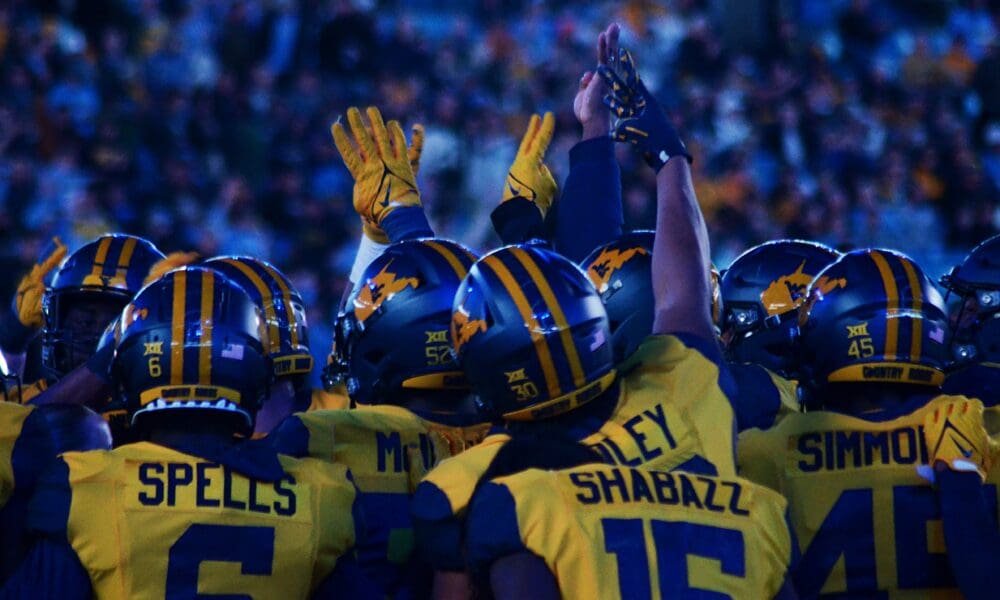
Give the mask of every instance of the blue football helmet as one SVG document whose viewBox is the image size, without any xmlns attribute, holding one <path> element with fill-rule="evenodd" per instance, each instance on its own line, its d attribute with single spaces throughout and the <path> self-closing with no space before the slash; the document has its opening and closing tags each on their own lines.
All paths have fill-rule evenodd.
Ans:
<svg viewBox="0 0 1000 600">
<path fill-rule="evenodd" d="M 611 242 L 596 248 L 582 263 L 582 267 L 594 285 L 607 311 L 616 361 L 621 362 L 633 354 L 641 342 L 651 333 L 654 314 L 654 302 L 651 273 L 654 232 L 649 230 L 630 232 Z"/>
<path fill-rule="evenodd" d="M 211 411 L 221 415 L 232 415 L 242 428 L 249 429 L 267 391 L 273 370 L 268 354 L 269 343 L 266 322 L 259 308 L 242 288 L 215 270 L 198 267 L 187 267 L 172 271 L 145 287 L 123 311 L 111 375 L 119 383 L 132 424 L 168 411 Z"/>
<path fill-rule="evenodd" d="M 655 232 L 648 230 L 636 230 L 623 235 L 618 239 L 598 247 L 589 254 L 581 264 L 600 296 L 607 310 L 616 360 L 620 363 L 632 355 L 644 339 L 651 334 L 654 317 L 654 300 L 652 282 L 652 257 Z M 721 308 L 718 271 L 713 266 L 711 270 L 712 314 L 713 321 L 718 325 Z"/>
<path fill-rule="evenodd" d="M 367 267 L 352 291 L 335 326 L 334 359 L 331 366 L 345 381 L 349 397 L 358 404 L 404 404 L 409 392 L 428 391 L 468 391 L 468 383 L 451 355 L 448 339 L 452 302 L 461 282 L 476 259 L 473 253 L 459 244 L 444 239 L 421 239 L 406 241 L 391 245 Z"/>
<path fill-rule="evenodd" d="M 808 290 L 808 298 L 800 313 L 802 363 L 806 382 L 813 388 L 822 388 L 828 384 L 862 382 L 940 386 L 944 378 L 948 323 L 941 295 L 916 263 L 904 255 L 890 250 L 866 249 L 849 252 L 819 273 Z"/>
<path fill-rule="evenodd" d="M 953 268 L 949 274 L 941 278 L 941 284 L 951 294 L 956 294 L 961 302 L 952 316 L 953 333 L 951 341 L 951 357 L 957 366 L 985 362 L 1000 363 L 1000 234 L 981 243 L 973 249 L 961 263 Z"/>
<path fill-rule="evenodd" d="M 143 286 L 143 282 L 151 267 L 165 256 L 152 243 L 142 238 L 123 234 L 107 234 L 83 246 L 68 256 L 59 268 L 43 298 L 42 369 L 47 378 L 55 381 L 86 361 L 95 351 L 99 337 L 108 324 Z"/>
<path fill-rule="evenodd" d="M 613 384 L 616 375 L 608 316 L 599 296 L 583 271 L 566 258 L 536 245 L 514 245 L 497 250 L 479 260 L 472 268 L 455 297 L 450 333 L 452 346 L 485 415 L 491 419 L 522 420 L 541 419 L 572 410 L 599 396 Z"/>
<path fill-rule="evenodd" d="M 301 296 L 289 280 L 276 268 L 267 262 L 255 258 L 239 256 L 222 256 L 205 261 L 203 265 L 218 271 L 243 288 L 263 311 L 268 329 L 269 351 L 276 377 L 296 377 L 298 383 L 304 384 L 307 378 L 298 376 L 311 374 L 313 367 L 313 360 L 309 347 L 305 304 Z"/>
<path fill-rule="evenodd" d="M 733 362 L 758 364 L 789 378 L 798 377 L 794 349 L 798 332 L 798 309 L 805 300 L 807 289 L 816 274 L 839 257 L 840 253 L 822 244 L 798 240 L 777 240 L 758 245 L 746 251 L 737 258 L 721 277 L 721 299 L 723 307 L 721 329 L 721 337 L 727 358 Z"/>
</svg>

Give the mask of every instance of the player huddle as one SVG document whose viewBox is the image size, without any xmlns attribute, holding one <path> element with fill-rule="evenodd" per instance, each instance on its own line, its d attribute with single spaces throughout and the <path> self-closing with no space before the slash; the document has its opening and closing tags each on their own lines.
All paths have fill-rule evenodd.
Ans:
<svg viewBox="0 0 1000 600">
<path fill-rule="evenodd" d="M 354 183 L 354 206 L 364 225 L 350 291 L 343 300 L 322 390 L 307 387 L 312 365 L 303 300 L 281 271 L 258 257 L 166 255 L 141 238 L 110 233 L 69 254 L 60 243 L 21 280 L 0 344 L 13 368 L 40 327 L 43 378 L 30 383 L 8 374 L 0 410 L 0 598 L 170 597 L 345 598 L 992 597 L 1000 559 L 995 458 L 1000 350 L 1000 238 L 983 242 L 941 282 L 959 301 L 950 316 L 934 283 L 907 256 L 882 248 L 841 253 L 818 243 L 783 239 L 751 248 L 720 273 L 709 261 L 708 236 L 692 186 L 688 151 L 610 26 L 597 40 L 598 70 L 583 77 L 573 108 L 583 130 L 561 196 L 543 160 L 555 126 L 552 114 L 532 117 L 491 219 L 505 245 L 480 257 L 456 242 L 434 237 L 416 185 L 424 131 L 416 125 L 409 146 L 399 123 L 352 107 L 331 132 Z M 632 143 L 656 175 L 657 229 L 623 234 L 615 141 Z"/>
</svg>

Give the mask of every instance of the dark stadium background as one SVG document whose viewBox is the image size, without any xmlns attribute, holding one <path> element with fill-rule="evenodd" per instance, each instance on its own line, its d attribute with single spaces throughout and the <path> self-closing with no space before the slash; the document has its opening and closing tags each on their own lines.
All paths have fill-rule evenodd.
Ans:
<svg viewBox="0 0 1000 600">
<path fill-rule="evenodd" d="M 747 246 L 779 237 L 806 237 L 841 247 L 878 244 L 909 252 L 935 278 L 1000 225 L 1000 3 L 996 0 L 705 0 L 606 2 L 447 1 L 7 0 L 0 4 L 0 249 L 5 299 L 53 234 L 73 248 L 107 230 L 146 235 L 165 251 L 195 249 L 203 254 L 242 253 L 270 260 L 291 275 L 311 308 L 312 344 L 321 365 L 329 344 L 329 327 L 353 259 L 360 228 L 351 206 L 351 180 L 330 140 L 329 125 L 350 105 L 377 104 L 387 117 L 426 124 L 428 134 L 418 184 L 437 232 L 483 250 L 496 244 L 488 219 L 530 113 L 553 110 L 559 123 L 547 160 L 560 182 L 566 175 L 567 151 L 579 137 L 571 105 L 578 77 L 592 65 L 595 34 L 613 19 L 624 25 L 623 44 L 636 50 L 641 74 L 673 112 L 693 154 L 698 197 L 708 218 L 716 263 L 723 267 Z M 620 148 L 627 226 L 650 227 L 654 211 L 652 174 L 624 146 Z"/>
</svg>

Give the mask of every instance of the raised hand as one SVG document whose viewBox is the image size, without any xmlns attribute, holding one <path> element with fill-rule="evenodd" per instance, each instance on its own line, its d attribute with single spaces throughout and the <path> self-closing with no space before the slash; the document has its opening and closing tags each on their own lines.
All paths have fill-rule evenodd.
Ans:
<svg viewBox="0 0 1000 600">
<path fill-rule="evenodd" d="M 932 466 L 940 462 L 953 471 L 976 472 L 984 481 L 989 470 L 991 456 L 989 438 L 984 425 L 984 405 L 978 400 L 972 400 L 962 397 L 956 397 L 955 401 L 948 402 L 939 406 L 925 416 L 923 433 Z"/>
<path fill-rule="evenodd" d="M 355 182 L 353 194 L 354 208 L 365 224 L 366 234 L 377 240 L 376 235 L 385 236 L 381 229 L 382 219 L 399 207 L 421 206 L 413 165 L 419 166 L 419 159 L 422 148 L 422 126 L 417 141 L 415 132 L 414 148 L 408 148 L 400 124 L 393 120 L 386 125 L 377 107 L 368 107 L 366 111 L 368 119 L 367 126 L 357 107 L 350 107 L 346 115 L 351 129 L 351 137 L 341 123 L 335 123 L 331 129 L 335 144 Z"/>
<path fill-rule="evenodd" d="M 526 132 L 522 140 L 516 156 L 506 178 L 501 203 L 516 197 L 523 197 L 534 203 L 544 216 L 550 207 L 557 190 L 557 185 L 544 161 L 545 154 L 553 136 L 555 123 L 554 116 L 550 111 L 542 117 L 532 115 Z"/>
<path fill-rule="evenodd" d="M 50 272 L 55 269 L 67 254 L 67 248 L 58 237 L 54 237 L 49 245 L 50 251 L 34 265 L 29 273 L 22 278 L 18 285 L 13 303 L 15 312 L 22 325 L 29 328 L 37 328 L 43 325 L 42 307 L 42 299 L 46 290 L 45 279 Z"/>
<path fill-rule="evenodd" d="M 613 68 L 608 65 L 600 65 L 597 72 L 611 90 L 602 100 L 614 116 L 613 136 L 616 141 L 628 142 L 639 148 L 645 161 L 657 172 L 674 156 L 683 156 L 690 161 L 691 157 L 676 130 L 670 122 L 659 103 L 648 90 L 638 75 L 634 60 L 628 50 L 620 48 L 617 63 Z"/>
<path fill-rule="evenodd" d="M 607 90 L 602 79 L 596 76 L 596 71 L 586 71 L 581 78 L 578 90 L 574 100 L 574 114 L 583 128 L 582 140 L 608 135 L 610 128 L 610 117 L 602 105 L 602 99 Z M 617 51 L 620 29 L 617 24 L 612 24 L 598 36 L 597 51 L 597 66 L 614 64 Z"/>
</svg>

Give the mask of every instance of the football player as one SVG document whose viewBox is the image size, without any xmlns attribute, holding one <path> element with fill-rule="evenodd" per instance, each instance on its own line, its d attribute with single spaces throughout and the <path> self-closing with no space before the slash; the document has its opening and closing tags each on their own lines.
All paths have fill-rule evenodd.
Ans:
<svg viewBox="0 0 1000 600">
<path fill-rule="evenodd" d="M 254 437 L 263 437 L 292 412 L 299 410 L 327 408 L 348 408 L 349 400 L 336 382 L 313 389 L 307 387 L 308 377 L 312 370 L 313 359 L 310 353 L 304 301 L 290 280 L 272 264 L 257 258 L 238 256 L 219 256 L 200 263 L 196 252 L 174 252 L 155 265 L 147 278 L 147 283 L 155 280 L 173 269 L 198 264 L 212 268 L 224 274 L 244 289 L 261 309 L 268 321 L 271 349 L 275 370 L 275 378 L 268 398 L 257 416 Z"/>
<path fill-rule="evenodd" d="M 366 267 L 385 250 L 388 244 L 423 237 L 433 237 L 434 233 L 424 213 L 416 181 L 423 141 L 423 127 L 414 125 L 412 144 L 408 146 L 399 123 L 393 119 L 386 125 L 378 108 L 373 106 L 366 109 L 368 124 L 357 107 L 350 107 L 346 113 L 350 132 L 339 121 L 330 127 L 334 142 L 347 168 L 354 180 L 353 205 L 363 224 L 359 247 L 349 280 L 354 284 L 359 282 Z"/>
<path fill-rule="evenodd" d="M 1000 536 L 996 529 L 995 491 L 982 488 L 987 474 L 996 460 L 996 448 L 991 446 L 983 419 L 984 408 L 981 402 L 959 397 L 953 401 L 940 405 L 925 416 L 923 431 L 931 462 L 931 478 L 938 493 L 941 508 L 944 537 L 948 550 L 949 563 L 964 597 L 974 599 L 992 598 L 1000 582 L 997 568 L 1000 555 Z"/>
<path fill-rule="evenodd" d="M 211 269 L 186 268 L 171 272 L 142 290 L 125 309 L 112 368 L 121 387 L 133 425 L 146 439 L 111 451 L 64 453 L 39 483 L 29 511 L 29 524 L 41 537 L 3 592 L 16 597 L 195 597 L 203 593 L 302 598 L 319 589 L 347 594 L 371 592 L 355 588 L 365 584 L 351 556 L 356 524 L 351 514 L 356 492 L 344 466 L 278 455 L 267 445 L 237 440 L 235 433 L 249 434 L 271 375 L 265 319 L 244 290 Z"/>
<path fill-rule="evenodd" d="M 774 491 L 739 478 L 724 478 L 610 465 L 580 444 L 566 444 L 557 438 L 514 438 L 499 451 L 470 505 L 466 535 L 467 554 L 473 571 L 485 579 L 497 600 L 524 598 L 651 598 L 655 588 L 664 599 L 716 595 L 734 598 L 796 598 L 788 576 L 796 555 L 795 544 L 785 517 L 787 501 Z"/>
<path fill-rule="evenodd" d="M 378 515 L 359 549 L 359 561 L 385 596 L 397 597 L 424 596 L 429 572 L 413 559 L 412 527 L 408 511 L 411 494 L 424 474 L 441 459 L 457 453 L 484 433 L 469 398 L 469 387 L 451 355 L 447 337 L 453 296 L 476 256 L 458 244 L 440 239 L 418 239 L 390 244 L 362 271 L 335 325 L 335 368 L 339 369 L 355 409 L 351 410 L 319 410 L 292 416 L 271 435 L 278 450 L 299 456 L 311 456 L 347 465 L 355 477 L 366 512 Z M 335 141 L 356 178 L 355 205 L 380 210 L 381 197 L 394 198 L 392 190 L 414 181 L 399 123 L 384 124 L 376 108 L 368 111 L 370 130 L 361 120 L 360 112 L 353 108 L 347 113 L 355 142 L 350 142 L 340 124 L 335 125 Z M 369 208 L 358 211 L 394 239 L 399 232 L 391 203 L 385 213 L 373 214 Z M 425 223 L 416 187 L 406 188 L 415 196 L 399 201 L 399 211 L 403 206 L 421 211 L 401 218 Z M 367 171 L 374 169 L 388 180 L 373 188 L 368 186 Z M 371 154 L 358 152 L 357 148 L 379 148 Z M 398 133 L 395 147 L 389 140 L 390 132 Z M 386 189 L 366 201 L 366 194 Z"/>
<path fill-rule="evenodd" d="M 264 314 L 268 329 L 269 351 L 274 369 L 274 377 L 269 396 L 258 413 L 255 423 L 255 435 L 262 436 L 270 432 L 286 417 L 294 412 L 306 410 L 314 403 L 314 397 L 320 397 L 324 403 L 335 401 L 339 407 L 346 407 L 346 400 L 321 388 L 314 390 L 308 386 L 308 378 L 313 368 L 313 359 L 310 353 L 304 301 L 289 279 L 270 263 L 256 258 L 237 256 L 226 256 L 208 259 L 202 265 L 220 272 L 246 291 Z"/>
<path fill-rule="evenodd" d="M 628 360 L 651 330 L 653 321 L 653 302 L 651 269 L 654 235 L 653 231 L 633 231 L 612 242 L 596 248 L 582 265 L 599 293 L 608 313 L 616 359 L 620 362 Z M 795 384 L 756 364 L 730 363 L 729 367 L 737 387 L 734 407 L 738 430 L 769 427 L 782 415 L 800 410 Z M 722 305 L 719 292 L 718 273 L 712 268 L 712 320 L 718 324 Z"/>
<path fill-rule="evenodd" d="M 901 594 L 923 597 L 957 593 L 940 533 L 933 525 L 942 516 L 930 484 L 919 476 L 915 466 L 931 462 L 931 449 L 925 445 L 921 431 L 926 415 L 951 399 L 939 395 L 946 361 L 948 324 L 941 296 L 913 260 L 889 250 L 869 249 L 850 252 L 820 272 L 811 284 L 800 317 L 802 378 L 818 410 L 788 415 L 771 429 L 743 432 L 739 445 L 739 465 L 743 476 L 781 492 L 789 500 L 791 521 L 803 555 L 795 576 L 795 587 L 805 597 L 832 594 L 860 597 Z"/>
<path fill-rule="evenodd" d="M 61 389 L 47 395 L 45 403 L 70 401 L 98 406 L 108 399 L 107 369 L 113 347 L 100 354 L 96 352 L 97 342 L 104 331 L 139 289 L 153 264 L 165 256 L 147 240 L 123 234 L 107 234 L 81 247 L 59 264 L 67 249 L 56 240 L 56 249 L 20 282 L 15 300 L 17 319 L 9 319 L 5 327 L 5 351 L 21 352 L 37 327 L 41 326 L 42 336 L 41 378 L 19 388 L 20 396 L 8 400 L 27 403 L 61 379 L 70 379 Z M 45 287 L 44 278 L 58 265 L 50 287 Z"/>
<path fill-rule="evenodd" d="M 943 387 L 948 392 L 980 398 L 987 407 L 1000 403 L 1000 317 L 1000 236 L 995 236 L 976 246 L 963 261 L 940 280 L 950 294 L 955 294 L 959 301 L 952 317 L 951 357 L 953 364 Z M 1000 423 L 992 423 L 987 412 L 988 430 L 995 434 L 1000 430 Z"/>
<path fill-rule="evenodd" d="M 573 106 L 574 113 L 581 127 L 581 140 L 569 150 L 569 170 L 562 194 L 558 196 L 555 182 L 544 162 L 544 156 L 554 130 L 555 121 L 550 112 L 541 117 L 533 116 L 505 182 L 500 204 L 491 215 L 494 228 L 504 244 L 522 243 L 534 239 L 548 239 L 560 253 L 576 261 L 582 260 L 592 248 L 615 239 L 622 233 L 622 208 L 620 174 L 610 134 L 610 114 L 601 103 L 605 88 L 602 79 L 591 70 L 582 76 Z M 617 55 L 619 28 L 617 24 L 612 24 L 597 37 L 598 65 L 606 65 Z"/>
<path fill-rule="evenodd" d="M 111 433 L 106 422 L 94 412 L 82 406 L 61 404 L 41 406 L 24 406 L 11 402 L 0 402 L 0 582 L 4 581 L 24 556 L 28 544 L 24 528 L 25 512 L 41 471 L 60 453 L 75 450 L 111 449 Z"/>
<path fill-rule="evenodd" d="M 777 240 L 755 246 L 737 257 L 722 276 L 720 286 L 723 310 L 721 328 L 722 343 L 747 404 L 758 406 L 775 406 L 772 390 L 778 390 L 781 401 L 777 406 L 798 407 L 800 402 L 796 345 L 798 336 L 798 309 L 805 299 L 805 293 L 816 274 L 839 257 L 840 253 L 822 244 L 799 240 Z M 764 428 L 774 423 L 765 413 L 762 420 L 751 425 Z"/>
<path fill-rule="evenodd" d="M 610 100 L 619 117 L 618 138 L 636 142 L 657 174 L 658 218 L 653 257 L 655 314 L 652 332 L 618 374 L 615 365 L 607 314 L 595 290 L 582 271 L 567 259 L 534 245 L 508 246 L 478 260 L 455 298 L 450 340 L 485 414 L 505 422 L 509 430 L 568 436 L 596 449 L 608 460 L 622 465 L 673 468 L 730 476 L 735 474 L 733 461 L 734 423 L 729 397 L 733 386 L 718 345 L 711 317 L 707 234 L 691 185 L 687 151 L 657 103 L 634 74 L 629 54 L 619 55 L 629 72 L 628 83 L 602 68 L 616 95 Z M 436 567 L 435 594 L 439 597 L 468 595 L 468 583 L 461 548 L 461 523 L 475 486 L 509 437 L 500 431 L 456 457 L 443 461 L 419 486 L 412 505 L 419 550 Z"/>
<path fill-rule="evenodd" d="M 50 274 L 61 264 L 69 249 L 55 236 L 42 250 L 40 256 L 29 272 L 19 282 L 11 305 L 12 311 L 3 311 L 0 323 L 0 350 L 4 355 L 6 370 L 11 377 L 17 376 L 35 379 L 41 365 L 32 365 L 26 370 L 27 355 L 29 344 L 35 339 L 43 324 L 42 303 Z M 8 400 L 20 401 L 20 395 Z M 18 394 L 24 390 L 13 390 Z"/>
</svg>

